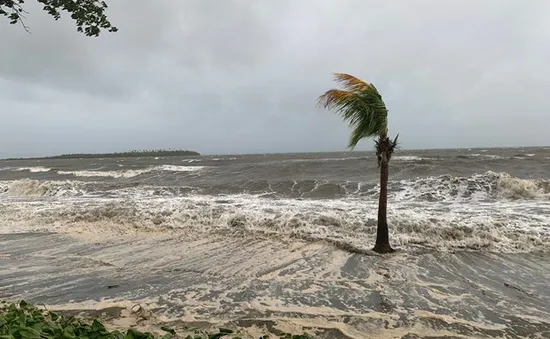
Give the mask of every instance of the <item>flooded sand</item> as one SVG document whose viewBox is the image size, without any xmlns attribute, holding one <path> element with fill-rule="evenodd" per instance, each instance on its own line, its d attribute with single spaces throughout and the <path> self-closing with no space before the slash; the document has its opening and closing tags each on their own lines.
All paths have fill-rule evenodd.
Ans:
<svg viewBox="0 0 550 339">
<path fill-rule="evenodd" d="M 97 315 L 100 309 L 117 314 L 111 322 L 112 326 L 135 324 L 137 320 L 127 315 L 136 303 L 151 313 L 147 321 L 140 322 L 139 328 L 158 329 L 163 324 L 182 327 L 186 324 L 196 324 L 245 328 L 251 333 L 290 331 L 315 333 L 320 338 L 411 338 L 417 335 L 421 337 L 492 338 L 550 338 L 550 256 L 546 253 L 435 252 L 399 253 L 388 256 L 353 254 L 338 249 L 327 243 L 248 235 L 180 234 L 141 233 L 132 235 L 26 233 L 0 235 L 0 299 L 7 300 L 25 299 L 54 309 L 90 312 Z"/>
</svg>

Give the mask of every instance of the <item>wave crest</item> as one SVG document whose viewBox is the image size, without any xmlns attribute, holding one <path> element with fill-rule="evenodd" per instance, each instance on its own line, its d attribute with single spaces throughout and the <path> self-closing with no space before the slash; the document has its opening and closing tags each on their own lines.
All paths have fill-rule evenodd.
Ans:
<svg viewBox="0 0 550 339">
<path fill-rule="evenodd" d="M 497 183 L 500 194 L 504 197 L 514 199 L 523 199 L 550 198 L 550 180 L 534 180 L 522 179 L 513 177 L 506 173 L 499 173 L 498 175 Z"/>
<path fill-rule="evenodd" d="M 194 188 L 191 181 L 189 186 L 153 186 L 138 182 L 44 181 L 24 179 L 8 182 L 0 182 L 0 194 L 6 194 L 13 197 L 72 196 L 88 195 L 114 197 L 179 197 L 197 194 L 240 194 L 245 193 L 275 199 L 345 199 L 378 200 L 379 186 L 373 183 L 353 182 L 332 182 L 312 180 L 269 182 L 265 180 L 227 183 L 215 187 L 208 183 L 208 187 L 198 186 Z M 521 200 L 550 200 L 550 181 L 517 178 L 505 173 L 488 172 L 467 177 L 454 177 L 449 175 L 421 178 L 414 180 L 389 181 L 389 201 L 404 202 L 408 201 L 431 202 Z M 108 174 L 128 178 L 145 173 L 137 171 L 127 170 L 108 172 L 90 171 L 72 174 L 90 177 L 102 177 Z M 201 166 L 162 166 L 163 171 L 200 173 Z M 160 165 L 154 170 L 159 171 Z"/>
<path fill-rule="evenodd" d="M 396 200 L 416 200 L 439 201 L 462 200 L 477 200 L 481 201 L 488 200 L 510 199 L 514 200 L 521 199 L 540 199 L 545 200 L 550 199 L 550 180 L 545 180 L 523 179 L 514 177 L 507 173 L 497 173 L 489 171 L 483 174 L 476 174 L 469 177 L 456 177 L 449 175 L 445 175 L 434 177 L 421 178 L 414 180 L 405 180 L 397 182 L 390 182 L 390 188 L 395 194 Z"/>
<path fill-rule="evenodd" d="M 13 197 L 35 197 L 56 196 L 60 197 L 63 196 L 67 197 L 75 196 L 79 196 L 83 194 L 81 189 L 78 189 L 79 184 L 78 182 L 64 181 L 43 181 L 27 179 L 22 179 L 11 182 L 0 184 L 0 193 Z"/>
<path fill-rule="evenodd" d="M 200 196 L 172 199 L 149 199 L 139 200 L 117 199 L 71 199 L 62 204 L 51 204 L 46 201 L 23 205 L 16 202 L 0 204 L 0 211 L 4 218 L 3 231 L 20 232 L 27 231 L 110 233 L 158 232 L 184 235 L 205 233 L 260 234 L 278 237 L 296 237 L 301 239 L 327 241 L 360 249 L 368 250 L 373 243 L 376 231 L 376 202 L 341 200 L 323 201 L 273 200 L 241 195 L 224 197 Z M 511 203 L 496 210 L 492 204 L 444 206 L 419 206 L 395 203 L 390 206 L 388 218 L 392 242 L 396 246 L 418 246 L 445 251 L 458 249 L 481 250 L 503 252 L 550 252 L 550 217 L 542 215 L 531 215 L 524 205 Z"/>
<path fill-rule="evenodd" d="M 189 166 L 167 165 L 161 165 L 142 169 L 129 169 L 113 171 L 90 170 L 78 171 L 58 171 L 57 174 L 68 175 L 72 175 L 78 177 L 100 177 L 123 178 L 131 178 L 139 176 L 147 173 L 154 172 L 194 172 L 201 171 L 205 166 Z"/>
</svg>

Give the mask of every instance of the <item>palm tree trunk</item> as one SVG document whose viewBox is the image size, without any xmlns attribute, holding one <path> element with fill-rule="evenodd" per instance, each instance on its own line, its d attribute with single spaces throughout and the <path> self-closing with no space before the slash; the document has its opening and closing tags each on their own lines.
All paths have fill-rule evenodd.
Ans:
<svg viewBox="0 0 550 339">
<path fill-rule="evenodd" d="M 384 136 L 379 139 L 377 143 L 377 155 L 379 160 L 380 174 L 380 191 L 378 211 L 378 218 L 376 242 L 373 250 L 378 253 L 390 253 L 394 251 L 389 242 L 389 231 L 387 221 L 387 201 L 389 172 L 389 160 L 393 152 L 393 148 L 391 140 Z"/>
</svg>

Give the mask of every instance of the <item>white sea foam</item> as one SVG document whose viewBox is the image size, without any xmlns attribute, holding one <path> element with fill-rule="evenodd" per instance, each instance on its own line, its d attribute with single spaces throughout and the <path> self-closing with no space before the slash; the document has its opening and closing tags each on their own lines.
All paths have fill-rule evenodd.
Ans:
<svg viewBox="0 0 550 339">
<path fill-rule="evenodd" d="M 374 240 L 377 208 L 376 187 L 371 195 L 322 200 L 268 199 L 261 195 L 242 194 L 221 196 L 201 195 L 175 195 L 171 192 L 163 193 L 163 188 L 142 186 L 114 189 L 107 195 L 94 191 L 94 183 L 73 181 L 41 181 L 25 179 L 11 182 L 0 182 L 0 214 L 4 217 L 0 232 L 41 231 L 75 232 L 109 232 L 124 233 L 142 231 L 186 233 L 218 232 L 246 233 L 323 240 L 361 248 L 370 246 Z M 519 179 L 503 173 L 490 172 L 466 178 L 444 176 L 401 182 L 400 188 L 391 192 L 389 200 L 389 220 L 393 243 L 400 246 L 420 245 L 445 251 L 461 248 L 508 252 L 529 251 L 550 251 L 550 198 L 550 185 L 548 181 Z M 31 198 L 28 203 L 22 198 Z"/>
<path fill-rule="evenodd" d="M 453 201 L 457 200 L 464 201 L 476 200 L 481 201 L 489 199 L 539 199 L 546 200 L 550 199 L 550 181 L 546 180 L 532 180 L 513 177 L 506 173 L 497 173 L 489 171 L 483 174 L 477 174 L 470 177 L 456 177 L 448 175 L 433 177 L 420 178 L 416 180 L 404 180 L 399 182 L 400 187 L 396 190 L 395 199 L 401 201 L 416 199 L 432 201 Z M 395 184 L 390 181 L 390 186 Z M 377 191 L 378 187 L 372 189 Z"/>
<path fill-rule="evenodd" d="M 392 157 L 392 160 L 403 161 L 416 161 L 425 160 L 421 157 L 417 156 L 396 156 Z"/>
<path fill-rule="evenodd" d="M 473 154 L 468 154 L 469 157 L 487 159 L 496 160 L 500 159 L 504 159 L 503 157 L 496 155 L 491 154 L 487 154 L 471 153 Z"/>
<path fill-rule="evenodd" d="M 60 196 L 75 197 L 84 195 L 86 192 L 78 187 L 83 185 L 79 182 L 67 181 L 42 181 L 27 179 L 18 180 L 9 182 L 0 182 L 0 197 L 4 196 L 21 198 L 24 197 L 51 197 Z"/>
<path fill-rule="evenodd" d="M 550 180 L 523 179 L 514 177 L 506 173 L 487 172 L 483 174 L 478 174 L 468 177 L 456 177 L 448 175 L 420 178 L 413 180 L 389 181 L 389 198 L 395 201 L 405 202 L 409 201 L 426 202 L 447 202 L 458 201 L 462 202 L 479 201 L 516 200 L 550 200 Z M 374 199 L 378 197 L 379 186 L 367 183 L 333 183 L 323 180 L 300 183 L 282 182 L 268 183 L 253 191 L 260 196 L 266 196 L 285 198 L 285 193 L 290 194 L 301 192 L 300 198 L 332 198 L 328 192 L 344 193 L 343 199 Z M 79 187 L 78 195 L 86 195 L 88 190 L 96 195 L 101 193 L 96 190 L 94 182 L 66 181 L 43 181 L 25 179 L 13 181 L 0 181 L 0 193 L 9 191 L 9 187 L 27 186 L 22 190 L 12 189 L 10 196 L 56 196 L 47 192 L 58 192 L 58 186 L 66 187 L 69 183 L 72 187 Z M 109 186 L 109 196 L 122 198 L 129 197 L 175 197 L 201 191 L 201 187 L 169 186 L 152 186 L 144 185 L 127 187 L 123 185 L 119 187 L 116 183 Z M 76 176 L 93 177 L 101 177 L 110 176 L 119 178 L 135 176 L 152 170 L 128 170 L 124 171 L 95 171 L 65 172 Z M 156 170 L 179 172 L 193 172 L 200 171 L 202 167 L 166 166 L 158 166 Z M 288 184 L 287 191 L 283 190 L 274 196 L 277 191 L 274 187 L 283 184 Z M 44 191 L 44 187 L 48 187 L 51 191 Z M 245 191 L 251 190 L 240 187 Z"/>
<path fill-rule="evenodd" d="M 194 196 L 178 198 L 136 199 L 69 199 L 59 198 L 53 203 L 46 201 L 35 201 L 31 204 L 6 201 L 0 204 L 0 211 L 4 217 L 1 232 L 34 231 L 81 232 L 100 233 L 104 232 L 127 233 L 137 232 L 214 233 L 222 232 L 259 234 L 287 237 L 322 240 L 364 248 L 370 246 L 374 240 L 376 221 L 376 202 L 372 200 L 295 200 L 289 199 L 273 200 L 247 195 L 232 195 L 224 197 L 214 196 Z M 529 251 L 550 251 L 550 216 L 532 213 L 532 204 L 509 202 L 445 205 L 433 203 L 421 205 L 395 202 L 390 202 L 389 220 L 393 243 L 400 246 L 420 245 L 445 251 L 461 248 L 508 252 Z M 550 210 L 550 202 L 540 202 L 537 208 Z"/>
<path fill-rule="evenodd" d="M 207 160 L 220 161 L 224 161 L 235 160 L 238 158 L 232 157 L 223 157 L 219 158 L 211 158 Z M 194 159 L 192 160 L 196 160 L 198 159 Z"/>
<path fill-rule="evenodd" d="M 34 173 L 44 172 L 48 172 L 52 170 L 53 169 L 41 166 L 36 166 L 32 167 L 20 167 L 13 170 L 18 171 L 28 171 Z"/>
<path fill-rule="evenodd" d="M 187 166 L 165 165 L 161 165 L 142 169 L 132 169 L 112 171 L 91 170 L 75 171 L 58 171 L 57 174 L 68 175 L 72 175 L 78 177 L 101 177 L 124 178 L 129 178 L 136 177 L 143 174 L 155 171 L 182 172 L 194 172 L 202 170 L 205 167 L 201 166 Z"/>
<path fill-rule="evenodd" d="M 149 171 L 150 170 L 129 170 L 107 171 L 100 171 L 84 170 L 82 171 L 58 171 L 58 174 L 65 175 L 72 175 L 78 177 L 102 177 L 123 178 L 129 178 L 138 176 Z"/>
<path fill-rule="evenodd" d="M 199 171 L 205 168 L 203 167 L 205 166 L 188 166 L 168 165 L 162 165 L 160 166 L 154 167 L 149 170 L 152 171 L 161 171 L 182 172 L 192 172 Z"/>
</svg>

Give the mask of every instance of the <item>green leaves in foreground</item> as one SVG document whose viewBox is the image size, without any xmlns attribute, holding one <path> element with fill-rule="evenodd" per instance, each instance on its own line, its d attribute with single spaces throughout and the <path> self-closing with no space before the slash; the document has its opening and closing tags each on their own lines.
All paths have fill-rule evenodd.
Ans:
<svg viewBox="0 0 550 339">
<path fill-rule="evenodd" d="M 216 339 L 220 338 L 233 339 L 241 339 L 237 336 L 228 337 L 234 333 L 231 329 L 220 328 L 218 333 L 208 333 L 196 331 L 195 334 L 184 337 L 177 335 L 175 330 L 164 326 L 160 329 L 167 333 L 161 337 L 156 337 L 150 333 L 144 333 L 131 329 L 125 332 L 115 331 L 108 331 L 103 324 L 96 319 L 90 322 L 72 317 L 65 317 L 54 312 L 36 308 L 22 300 L 19 304 L 0 302 L 0 339 L 169 339 L 174 338 L 197 339 Z M 285 334 L 279 337 L 285 339 L 314 339 L 307 334 L 297 335 Z M 260 339 L 269 339 L 267 335 Z"/>
<path fill-rule="evenodd" d="M 36 308 L 22 300 L 18 305 L 12 304 L 0 303 L 0 339 L 112 339 L 154 339 L 155 337 L 149 333 L 142 333 L 131 329 L 123 333 L 116 331 L 110 332 L 97 320 L 93 320 L 90 324 L 82 320 L 71 317 L 67 318 L 56 313 Z M 172 338 L 173 334 L 169 333 L 162 338 Z"/>
</svg>

